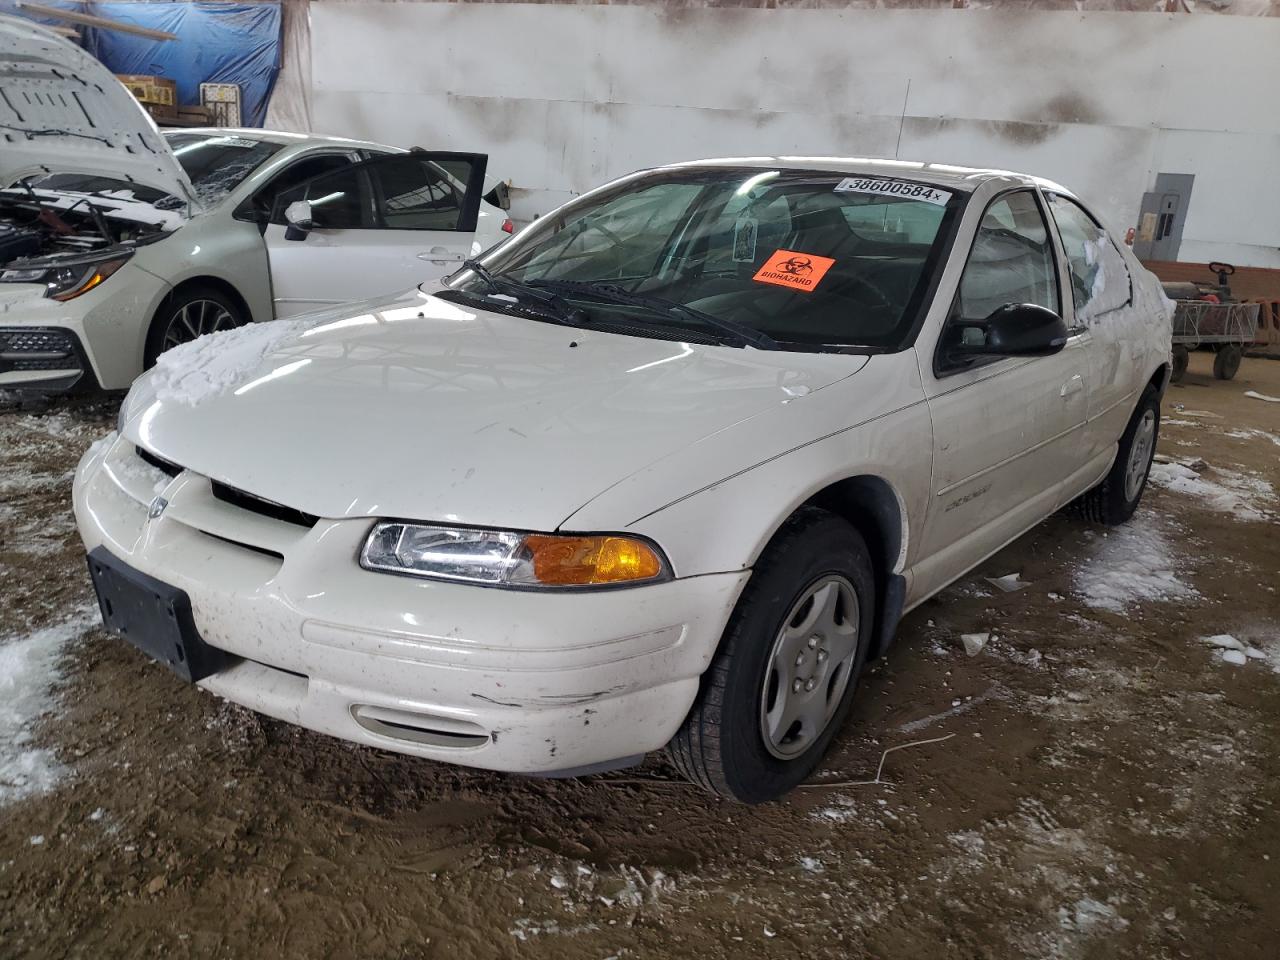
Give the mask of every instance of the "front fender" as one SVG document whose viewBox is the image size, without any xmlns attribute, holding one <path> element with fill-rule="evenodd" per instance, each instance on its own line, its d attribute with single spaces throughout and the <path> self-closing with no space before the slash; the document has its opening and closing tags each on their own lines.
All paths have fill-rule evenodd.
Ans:
<svg viewBox="0 0 1280 960">
<path fill-rule="evenodd" d="M 931 423 L 913 350 L 897 354 L 876 357 L 856 375 L 794 400 L 734 428 L 707 437 L 678 454 L 647 467 L 588 503 L 561 525 L 566 530 L 626 530 L 650 537 L 665 550 L 678 577 L 749 569 L 779 527 L 797 508 L 831 485 L 852 477 L 869 475 L 883 479 L 897 494 L 906 527 L 896 573 L 905 568 L 912 548 L 910 533 L 922 520 L 928 503 L 933 444 Z"/>
</svg>

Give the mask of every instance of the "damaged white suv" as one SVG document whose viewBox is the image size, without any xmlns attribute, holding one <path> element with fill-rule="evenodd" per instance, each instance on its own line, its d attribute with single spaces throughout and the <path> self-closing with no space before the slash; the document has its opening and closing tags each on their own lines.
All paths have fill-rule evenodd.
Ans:
<svg viewBox="0 0 1280 960">
<path fill-rule="evenodd" d="M 0 16 L 0 388 L 49 394 L 88 389 L 125 389 L 163 350 L 201 335 L 404 289 L 456 270 L 460 262 L 503 239 L 513 226 L 495 203 L 505 201 L 504 187 L 485 178 L 486 158 L 479 154 L 414 151 L 359 141 L 256 130 L 204 129 L 158 133 L 152 120 L 105 67 L 79 48 L 27 21 Z"/>
<path fill-rule="evenodd" d="M 1157 282 L 1066 188 L 1029 176 L 918 163 L 767 157 L 681 164 L 634 174 L 573 200 L 441 284 L 309 318 L 204 338 L 169 352 L 129 393 L 117 431 L 83 457 L 75 479 L 74 506 L 106 624 L 189 681 L 254 710 L 353 741 L 455 764 L 563 776 L 626 765 L 664 747 L 682 772 L 707 789 L 751 803 L 777 797 L 810 775 L 847 715 L 864 665 L 887 650 L 902 614 L 1068 503 L 1104 524 L 1126 521 L 1144 491 L 1170 365 L 1170 311 Z"/>
</svg>

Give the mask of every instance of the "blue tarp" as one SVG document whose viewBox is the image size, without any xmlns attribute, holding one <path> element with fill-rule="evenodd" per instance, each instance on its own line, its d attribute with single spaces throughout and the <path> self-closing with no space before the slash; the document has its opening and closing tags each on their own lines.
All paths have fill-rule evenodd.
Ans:
<svg viewBox="0 0 1280 960">
<path fill-rule="evenodd" d="M 242 120 L 246 126 L 261 126 L 280 65 L 282 12 L 278 2 L 119 2 L 68 3 L 63 0 L 42 0 L 46 5 L 63 7 L 129 24 L 170 32 L 179 36 L 175 41 L 156 41 L 111 30 L 82 26 L 83 46 L 114 73 L 160 75 L 176 81 L 180 104 L 198 105 L 200 82 L 236 83 L 241 86 Z M 0 11 L 27 15 L 8 0 L 0 0 Z"/>
</svg>

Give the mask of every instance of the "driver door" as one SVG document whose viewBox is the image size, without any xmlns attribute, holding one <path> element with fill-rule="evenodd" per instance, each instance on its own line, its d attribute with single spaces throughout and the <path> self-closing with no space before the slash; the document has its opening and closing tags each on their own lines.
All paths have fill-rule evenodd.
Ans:
<svg viewBox="0 0 1280 960">
<path fill-rule="evenodd" d="M 478 154 L 415 151 L 404 154 L 386 155 L 315 177 L 279 194 L 264 234 L 268 256 L 277 319 L 327 306 L 397 292 L 456 271 L 463 260 L 475 254 L 475 233 L 488 157 Z M 310 204 L 310 224 L 291 224 L 285 214 L 299 200 Z"/>
<path fill-rule="evenodd" d="M 1047 356 L 949 360 L 947 345 L 983 337 L 979 322 L 1005 303 L 1036 303 L 1061 315 L 1063 307 L 1056 248 L 1051 241 L 1042 204 L 1031 189 L 998 195 L 987 207 L 966 263 L 948 322 L 944 325 L 934 356 L 932 375 L 923 371 L 934 435 L 934 472 L 922 546 L 926 569 L 918 572 L 918 586 L 926 593 L 947 583 L 1058 508 L 1065 477 L 1078 470 L 1085 459 L 1083 433 L 1086 420 L 1088 359 L 1077 335 L 1060 352 Z"/>
</svg>

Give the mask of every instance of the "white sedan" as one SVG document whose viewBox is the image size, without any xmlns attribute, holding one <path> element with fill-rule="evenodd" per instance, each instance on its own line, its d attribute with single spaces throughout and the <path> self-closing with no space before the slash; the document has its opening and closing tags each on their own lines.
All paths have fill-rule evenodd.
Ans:
<svg viewBox="0 0 1280 960">
<path fill-rule="evenodd" d="M 83 457 L 75 480 L 74 506 L 107 625 L 191 682 L 252 709 L 348 740 L 457 764 L 542 775 L 572 775 L 624 766 L 660 749 L 703 788 L 752 803 L 778 797 L 810 775 L 848 713 L 863 666 L 889 648 L 901 616 L 1064 505 L 1103 524 L 1128 520 L 1144 490 L 1170 367 L 1170 313 L 1158 283 L 1066 188 L 1026 175 L 903 162 L 765 157 L 681 164 L 637 173 L 579 197 L 440 284 L 305 319 L 208 337 L 172 350 L 129 393 L 117 431 Z"/>
<path fill-rule="evenodd" d="M 151 119 L 106 68 L 79 48 L 23 19 L 0 17 L 0 218 L 0 388 L 51 394 L 93 388 L 125 389 L 163 350 L 203 334 L 411 288 L 424 280 L 439 279 L 513 230 L 498 201 L 506 188 L 486 179 L 485 155 L 416 151 L 346 139 L 238 129 L 179 130 L 160 135 Z"/>
</svg>

